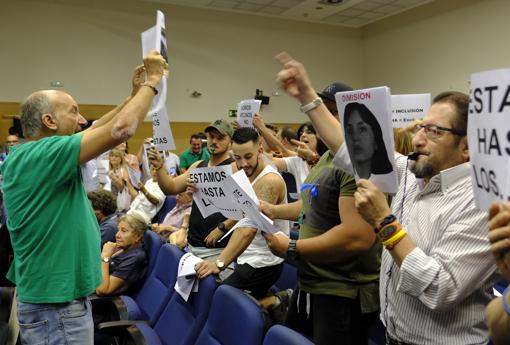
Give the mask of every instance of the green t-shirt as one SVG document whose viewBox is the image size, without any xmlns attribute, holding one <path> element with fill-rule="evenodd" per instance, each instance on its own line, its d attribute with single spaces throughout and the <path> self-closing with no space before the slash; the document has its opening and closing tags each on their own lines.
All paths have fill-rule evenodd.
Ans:
<svg viewBox="0 0 510 345">
<path fill-rule="evenodd" d="M 180 163 L 179 165 L 181 169 L 188 169 L 191 165 L 197 161 L 202 160 L 209 160 L 210 156 L 210 154 L 208 150 L 204 148 L 202 148 L 199 154 L 195 154 L 192 152 L 190 148 L 189 148 L 183 152 L 180 156 L 179 159 Z"/>
<path fill-rule="evenodd" d="M 14 251 L 14 260 L 7 277 L 15 283 L 19 300 L 26 303 L 52 303 L 65 302 L 91 294 L 101 282 L 100 257 L 100 237 L 99 226 L 85 192 L 78 162 L 80 150 L 81 133 L 70 136 L 52 136 L 13 147 L 8 157 L 0 169 L 3 179 L 4 203 L 8 217 L 8 226 Z"/>
<path fill-rule="evenodd" d="M 370 250 L 346 260 L 336 262 L 320 263 L 314 263 L 303 258 L 298 261 L 298 283 L 301 290 L 309 293 L 340 296 L 355 299 L 359 294 L 362 312 L 367 313 L 379 310 L 379 293 L 378 289 L 380 265 L 381 246 L 380 241 L 376 241 Z M 321 158 L 315 167 L 311 171 L 303 183 L 317 185 L 316 197 L 311 196 L 311 189 L 306 189 L 301 193 L 302 203 L 302 219 L 299 234 L 300 239 L 316 237 L 328 231 L 333 227 L 341 223 L 341 215 L 339 214 L 338 201 L 340 197 L 352 197 L 357 188 L 354 178 L 332 164 L 333 156 L 327 151 Z"/>
</svg>

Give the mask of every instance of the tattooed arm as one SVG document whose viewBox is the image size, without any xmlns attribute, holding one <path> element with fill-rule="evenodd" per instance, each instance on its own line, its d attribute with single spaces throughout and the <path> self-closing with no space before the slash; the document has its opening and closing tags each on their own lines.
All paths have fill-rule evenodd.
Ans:
<svg viewBox="0 0 510 345">
<path fill-rule="evenodd" d="M 226 266 L 235 260 L 238 256 L 242 254 L 252 241 L 256 234 L 257 229 L 252 227 L 238 227 L 233 233 L 227 245 L 218 258 L 218 260 L 223 262 Z M 270 173 L 263 177 L 253 186 L 256 194 L 259 199 L 275 204 L 280 202 L 284 199 L 285 187 L 283 180 L 278 175 Z M 202 279 L 211 274 L 218 274 L 219 270 L 214 262 L 204 261 L 197 265 L 196 271 L 199 278 Z"/>
</svg>

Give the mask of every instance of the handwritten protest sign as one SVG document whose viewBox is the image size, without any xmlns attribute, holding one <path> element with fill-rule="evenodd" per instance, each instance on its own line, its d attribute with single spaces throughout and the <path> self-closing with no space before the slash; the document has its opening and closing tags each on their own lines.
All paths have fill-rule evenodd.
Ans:
<svg viewBox="0 0 510 345">
<path fill-rule="evenodd" d="M 226 181 L 235 200 L 239 205 L 246 217 L 250 218 L 257 226 L 260 230 L 271 233 L 275 233 L 279 230 L 274 229 L 273 221 L 260 212 L 258 206 L 259 202 L 251 183 L 243 170 L 240 170 L 233 175 Z"/>
<path fill-rule="evenodd" d="M 154 97 L 151 108 L 148 113 L 146 120 L 152 121 L 153 127 L 153 137 L 156 148 L 161 151 L 168 150 L 175 150 L 176 147 L 170 125 L 168 115 L 166 108 L 167 80 L 167 76 L 163 76 L 157 88 L 159 93 Z M 165 59 L 168 63 L 166 36 L 165 31 L 165 19 L 164 15 L 161 11 L 157 11 L 157 18 L 156 25 L 145 31 L 141 35 L 143 56 L 147 55 L 151 50 L 156 49 Z"/>
<path fill-rule="evenodd" d="M 430 94 L 403 94 L 399 95 L 391 95 L 392 123 L 393 128 L 402 128 L 406 127 L 416 120 L 424 117 L 430 107 Z"/>
<path fill-rule="evenodd" d="M 273 221 L 261 213 L 258 208 L 259 202 L 251 183 L 243 170 L 241 170 L 232 175 L 232 171 L 231 166 L 216 166 L 218 167 L 196 168 L 190 171 L 190 178 L 197 188 L 197 192 L 194 193 L 193 198 L 204 218 L 214 213 L 219 212 L 228 218 L 238 220 L 245 218 L 249 218 L 256 224 L 258 229 L 268 232 L 273 233 L 277 232 L 273 225 Z"/>
<path fill-rule="evenodd" d="M 472 166 L 471 174 L 476 204 L 481 210 L 488 210 L 492 201 L 510 200 L 510 191 L 509 173 L 510 161 L 510 69 L 503 69 L 477 73 L 471 76 L 471 100 L 468 119 L 468 140 L 470 159 Z"/>
<path fill-rule="evenodd" d="M 225 217 L 238 220 L 244 217 L 242 210 L 238 206 L 232 199 L 232 195 L 230 189 L 226 187 L 225 181 L 232 173 L 232 169 L 229 164 L 224 166 L 220 166 L 192 169 L 189 173 L 191 181 L 195 184 L 197 191 L 193 194 L 193 198 L 202 215 L 204 218 L 214 213 L 221 212 Z"/>
<path fill-rule="evenodd" d="M 389 193 L 397 193 L 397 177 L 394 160 L 394 149 L 390 97 L 390 91 L 388 87 L 376 87 L 378 88 L 362 89 L 353 91 L 336 93 L 335 97 L 339 114 L 341 114 L 341 121 L 348 153 L 346 157 L 349 161 L 341 165 L 351 166 L 356 180 L 361 178 L 368 179 L 376 185 L 381 191 Z"/>
<path fill-rule="evenodd" d="M 261 100 L 249 99 L 248 100 L 244 100 L 238 103 L 237 116 L 237 121 L 240 127 L 253 127 L 253 115 L 259 112 L 261 104 Z"/>
</svg>

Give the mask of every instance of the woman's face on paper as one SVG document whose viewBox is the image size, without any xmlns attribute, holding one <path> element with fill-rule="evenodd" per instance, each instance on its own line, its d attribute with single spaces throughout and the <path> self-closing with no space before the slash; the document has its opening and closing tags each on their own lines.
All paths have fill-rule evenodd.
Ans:
<svg viewBox="0 0 510 345">
<path fill-rule="evenodd" d="M 372 159 L 372 157 L 376 149 L 374 134 L 371 126 L 365 122 L 363 120 L 360 113 L 355 109 L 351 114 L 351 115 L 345 126 L 346 131 L 345 138 L 349 153 L 353 162 L 364 162 Z"/>
</svg>

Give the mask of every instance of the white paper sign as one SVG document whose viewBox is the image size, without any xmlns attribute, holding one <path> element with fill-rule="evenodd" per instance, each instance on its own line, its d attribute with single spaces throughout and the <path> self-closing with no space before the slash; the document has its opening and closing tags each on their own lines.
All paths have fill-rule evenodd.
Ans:
<svg viewBox="0 0 510 345">
<path fill-rule="evenodd" d="M 193 195 L 194 200 L 201 213 L 204 218 L 214 213 L 221 212 L 225 217 L 238 220 L 243 218 L 243 214 L 237 204 L 233 202 L 231 193 L 228 191 L 231 189 L 225 190 L 225 181 L 232 173 L 232 169 L 231 165 L 220 166 L 201 168 L 197 168 L 190 170 L 189 174 L 192 181 L 198 190 Z"/>
<path fill-rule="evenodd" d="M 189 298 L 191 292 L 198 292 L 198 280 L 196 277 L 195 265 L 203 261 L 203 259 L 197 257 L 190 253 L 186 253 L 180 258 L 177 276 L 176 283 L 174 287 L 176 293 L 178 293 L 186 302 Z"/>
<path fill-rule="evenodd" d="M 361 178 L 368 179 L 372 182 L 382 191 L 388 193 L 397 193 L 397 177 L 394 160 L 394 148 L 390 96 L 390 91 L 388 87 L 375 88 L 336 93 L 335 97 L 339 114 L 341 114 L 341 121 L 349 157 L 356 180 Z"/>
<path fill-rule="evenodd" d="M 510 151 L 510 69 L 503 69 L 472 74 L 471 79 L 471 98 L 468 122 L 468 140 L 470 159 L 472 166 L 471 174 L 476 204 L 481 210 L 488 210 L 492 201 L 499 201 L 510 200 L 510 185 L 509 181 Z"/>
<path fill-rule="evenodd" d="M 238 103 L 237 114 L 237 121 L 240 127 L 253 127 L 253 115 L 259 112 L 261 105 L 261 100 L 249 99 L 248 100 L 244 100 Z"/>
<path fill-rule="evenodd" d="M 428 111 L 430 107 L 431 99 L 430 94 L 402 94 L 400 95 L 391 95 L 392 121 L 393 128 L 404 128 L 411 124 L 414 121 L 418 119 L 422 119 Z"/>
<path fill-rule="evenodd" d="M 159 93 L 154 97 L 151 108 L 148 113 L 146 120 L 152 120 L 153 126 L 153 137 L 156 148 L 160 151 L 175 150 L 175 144 L 170 125 L 166 108 L 167 81 L 167 77 L 163 76 L 157 88 Z M 160 52 L 168 63 L 166 35 L 165 34 L 165 19 L 164 15 L 161 11 L 157 11 L 157 18 L 156 25 L 141 34 L 143 56 L 147 55 L 151 50 L 155 49 Z"/>
<path fill-rule="evenodd" d="M 229 183 L 233 197 L 246 216 L 254 222 L 259 230 L 271 233 L 275 233 L 279 230 L 274 229 L 273 221 L 259 211 L 258 204 L 259 206 L 259 201 L 253 188 L 251 183 L 243 170 L 240 170 L 230 177 L 226 182 Z"/>
</svg>

